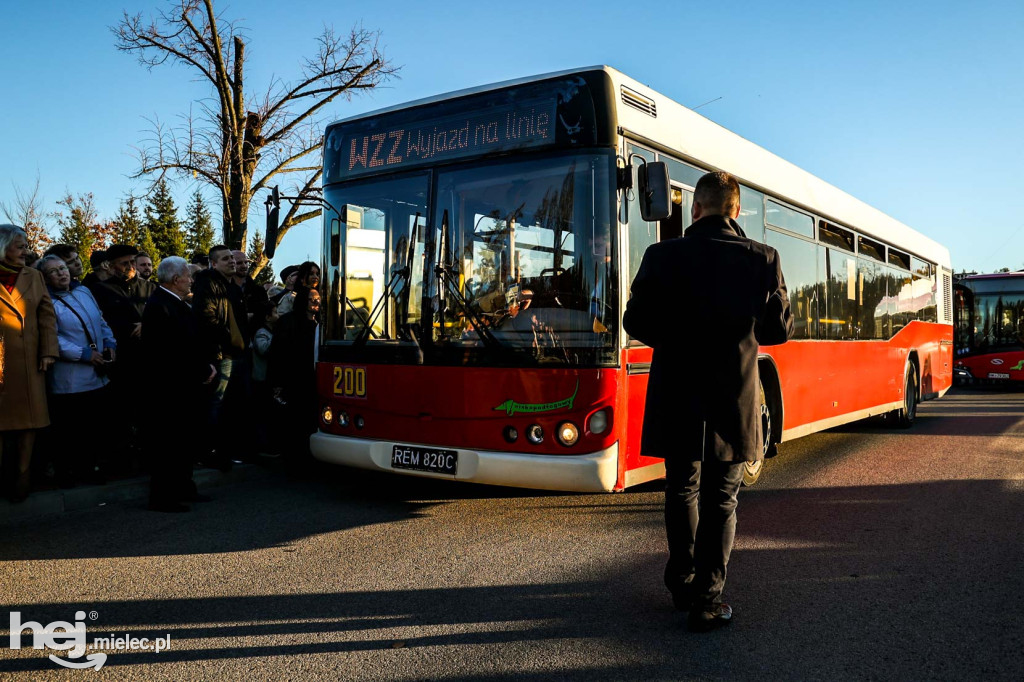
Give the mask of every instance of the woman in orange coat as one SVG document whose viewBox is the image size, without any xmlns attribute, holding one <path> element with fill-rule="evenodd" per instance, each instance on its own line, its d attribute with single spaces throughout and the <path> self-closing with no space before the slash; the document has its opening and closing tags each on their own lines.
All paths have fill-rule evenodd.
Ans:
<svg viewBox="0 0 1024 682">
<path fill-rule="evenodd" d="M 16 477 L 10 491 L 12 501 L 23 501 L 28 494 L 30 483 L 30 464 L 37 431 L 49 425 L 44 374 L 59 356 L 54 309 L 40 272 L 26 266 L 27 239 L 24 231 L 16 225 L 0 224 L 0 326 L 4 355 L 3 382 L 0 390 L 0 465 L 6 450 L 16 452 Z"/>
</svg>

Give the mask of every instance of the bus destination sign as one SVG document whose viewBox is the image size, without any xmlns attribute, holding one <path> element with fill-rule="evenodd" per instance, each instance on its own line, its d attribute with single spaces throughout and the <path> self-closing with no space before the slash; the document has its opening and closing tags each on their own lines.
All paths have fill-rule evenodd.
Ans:
<svg viewBox="0 0 1024 682">
<path fill-rule="evenodd" d="M 324 181 L 327 185 L 372 174 L 400 171 L 471 158 L 526 150 L 614 143 L 614 130 L 598 126 L 593 90 L 585 77 L 573 76 L 512 86 L 339 122 L 327 127 L 324 151 Z"/>
<path fill-rule="evenodd" d="M 374 130 L 335 131 L 328 143 L 328 150 L 340 155 L 339 176 L 348 176 L 420 165 L 424 163 L 544 145 L 554 142 L 554 121 L 557 107 L 553 97 L 546 101 L 520 102 L 484 111 L 382 126 Z"/>
</svg>

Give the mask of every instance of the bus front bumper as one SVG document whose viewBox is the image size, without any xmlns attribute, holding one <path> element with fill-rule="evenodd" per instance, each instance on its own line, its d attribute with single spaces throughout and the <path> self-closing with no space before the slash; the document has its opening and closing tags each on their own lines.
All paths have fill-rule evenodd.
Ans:
<svg viewBox="0 0 1024 682">
<path fill-rule="evenodd" d="M 458 468 L 455 476 L 450 475 L 393 468 L 391 464 L 392 450 L 396 442 L 354 438 L 318 432 L 310 436 L 310 446 L 313 456 L 322 461 L 360 468 L 416 476 L 487 484 L 539 489 L 584 492 L 609 492 L 614 490 L 618 474 L 618 443 L 598 452 L 578 455 L 541 455 L 475 450 L 458 448 Z"/>
</svg>

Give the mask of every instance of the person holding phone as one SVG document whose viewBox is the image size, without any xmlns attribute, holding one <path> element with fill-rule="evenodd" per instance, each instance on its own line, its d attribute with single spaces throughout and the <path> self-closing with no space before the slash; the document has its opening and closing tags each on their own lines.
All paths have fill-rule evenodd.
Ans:
<svg viewBox="0 0 1024 682">
<path fill-rule="evenodd" d="M 116 358 L 116 342 L 90 290 L 83 286 L 71 288 L 71 275 L 65 260 L 54 253 L 41 259 L 36 266 L 43 276 L 56 314 L 59 357 L 47 376 L 50 399 L 49 405 L 55 469 L 60 485 L 69 487 L 80 481 L 100 483 L 103 477 L 98 458 L 98 447 L 76 447 L 76 442 L 102 420 L 105 407 L 108 403 L 108 370 Z"/>
</svg>

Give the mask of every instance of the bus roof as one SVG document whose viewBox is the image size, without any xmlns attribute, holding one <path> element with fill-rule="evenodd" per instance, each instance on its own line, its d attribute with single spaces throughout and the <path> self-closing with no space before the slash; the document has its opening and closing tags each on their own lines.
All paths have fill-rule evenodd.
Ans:
<svg viewBox="0 0 1024 682">
<path fill-rule="evenodd" d="M 982 274 L 976 274 L 960 277 L 958 281 L 989 279 L 1001 279 L 1024 278 L 1024 271 L 1017 271 L 1013 272 L 994 273 Z"/>
<path fill-rule="evenodd" d="M 464 89 L 417 100 L 342 119 L 335 123 L 358 120 L 396 111 L 527 83 L 591 71 L 603 71 L 611 80 L 617 92 L 625 87 L 653 101 L 656 106 L 656 115 L 620 103 L 617 113 L 618 124 L 623 133 L 654 141 L 684 158 L 717 169 L 728 171 L 748 186 L 777 195 L 788 202 L 812 212 L 821 217 L 881 240 L 939 265 L 947 270 L 952 269 L 949 250 L 935 241 L 817 177 L 620 72 L 608 66 L 594 66 L 549 73 Z"/>
</svg>

